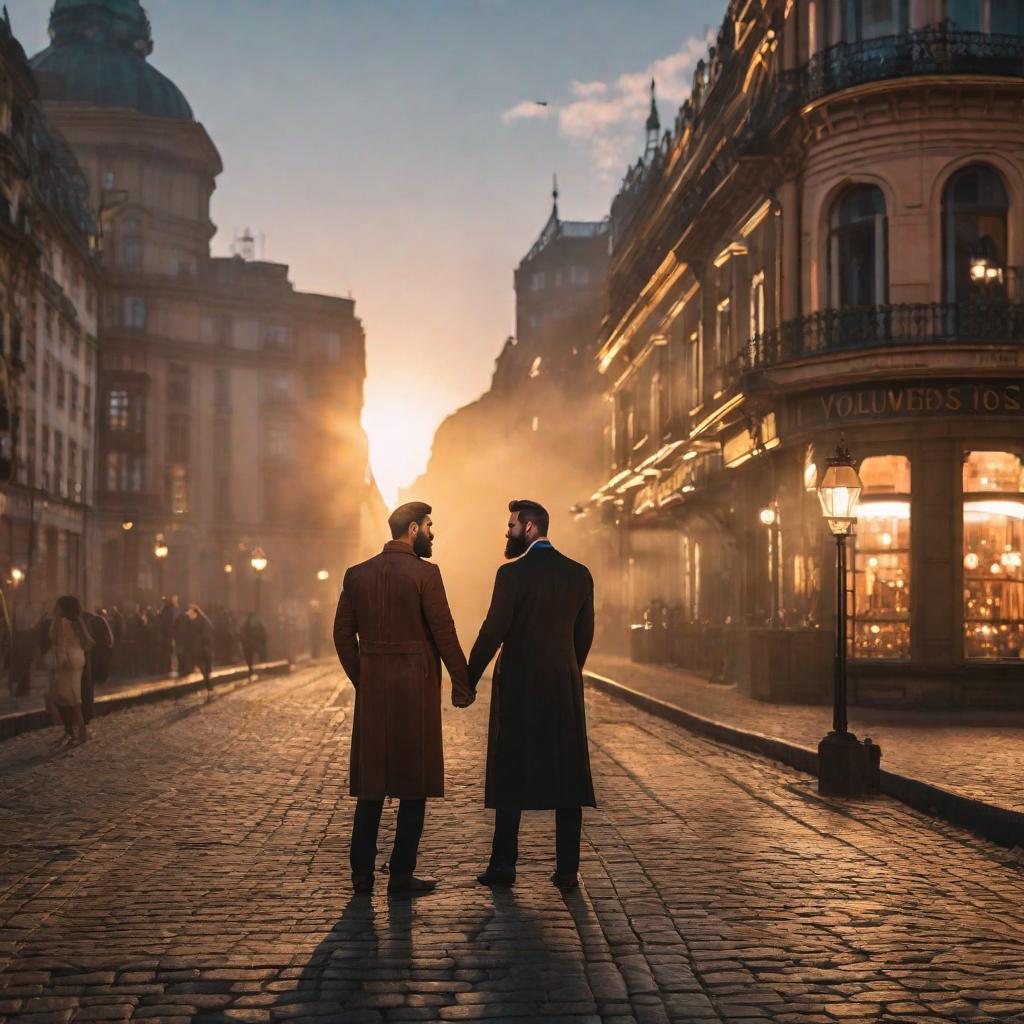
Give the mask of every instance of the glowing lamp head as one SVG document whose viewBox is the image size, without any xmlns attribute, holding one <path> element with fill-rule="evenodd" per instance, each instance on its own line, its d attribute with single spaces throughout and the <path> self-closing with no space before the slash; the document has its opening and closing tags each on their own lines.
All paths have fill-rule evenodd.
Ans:
<svg viewBox="0 0 1024 1024">
<path fill-rule="evenodd" d="M 164 535 L 158 535 L 153 551 L 156 558 L 161 560 L 166 558 L 169 553 L 169 549 L 163 536 Z"/>
<path fill-rule="evenodd" d="M 225 574 L 231 574 L 233 571 L 233 564 L 230 562 L 225 562 L 223 566 L 223 570 Z"/>
<path fill-rule="evenodd" d="M 257 547 L 253 552 L 250 561 L 251 566 L 256 573 L 261 573 L 266 569 L 268 562 L 267 556 L 261 548 Z"/>
<path fill-rule="evenodd" d="M 121 526 L 126 533 L 134 528 L 134 521 L 130 518 L 125 518 L 122 522 Z"/>
<path fill-rule="evenodd" d="M 837 536 L 849 535 L 856 520 L 856 509 L 862 489 L 862 484 L 848 450 L 838 445 L 834 456 L 829 458 L 828 467 L 822 477 L 818 487 L 818 495 L 823 515 L 831 532 Z"/>
<path fill-rule="evenodd" d="M 16 587 L 24 580 L 25 576 L 23 570 L 16 566 L 11 569 L 11 579 L 14 586 Z"/>
<path fill-rule="evenodd" d="M 775 524 L 776 518 L 776 513 L 773 507 L 765 507 L 760 510 L 759 515 L 759 519 L 762 524 L 766 526 L 771 526 Z"/>
<path fill-rule="evenodd" d="M 317 579 L 321 581 L 325 581 L 329 579 L 329 571 L 326 569 L 320 569 L 317 574 Z"/>
</svg>

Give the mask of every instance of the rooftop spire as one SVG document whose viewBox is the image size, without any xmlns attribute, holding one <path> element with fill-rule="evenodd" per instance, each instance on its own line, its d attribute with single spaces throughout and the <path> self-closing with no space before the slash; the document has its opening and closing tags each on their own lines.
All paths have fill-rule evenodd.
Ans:
<svg viewBox="0 0 1024 1024">
<path fill-rule="evenodd" d="M 644 158 L 644 163 L 649 163 L 657 150 L 660 131 L 660 121 L 657 108 L 655 94 L 656 83 L 652 76 L 650 87 L 651 98 L 649 115 L 646 121 L 646 142 Z"/>
<path fill-rule="evenodd" d="M 558 199 L 559 195 L 557 179 L 557 174 L 553 174 L 552 200 L 553 198 L 552 218 L 557 221 L 559 219 L 558 206 Z"/>
</svg>

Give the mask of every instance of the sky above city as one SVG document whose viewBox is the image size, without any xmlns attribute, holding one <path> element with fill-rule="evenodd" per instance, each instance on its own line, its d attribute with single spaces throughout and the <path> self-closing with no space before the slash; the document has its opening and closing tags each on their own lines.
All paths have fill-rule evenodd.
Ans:
<svg viewBox="0 0 1024 1024">
<path fill-rule="evenodd" d="M 626 167 L 641 151 L 650 77 L 656 77 L 663 124 L 670 124 L 689 87 L 693 67 L 724 14 L 725 0 L 222 0 L 143 0 L 154 29 L 153 65 L 177 82 L 218 147 L 225 165 L 213 198 L 214 254 L 229 254 L 234 238 L 251 227 L 260 257 L 289 264 L 297 289 L 352 296 L 367 333 L 366 425 L 374 471 L 386 502 L 425 468 L 434 431 L 445 416 L 484 392 L 505 337 L 514 332 L 513 271 L 550 214 L 552 173 L 558 172 L 561 215 L 568 220 L 604 217 Z M 31 56 L 45 45 L 50 0 L 6 0 L 14 32 Z"/>
</svg>

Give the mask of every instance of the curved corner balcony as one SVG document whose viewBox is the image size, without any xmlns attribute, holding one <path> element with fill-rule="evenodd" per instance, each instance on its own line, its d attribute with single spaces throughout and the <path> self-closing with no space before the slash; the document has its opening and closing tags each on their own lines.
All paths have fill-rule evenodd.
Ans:
<svg viewBox="0 0 1024 1024">
<path fill-rule="evenodd" d="M 793 75 L 799 77 L 801 100 L 808 102 L 851 87 L 894 78 L 943 74 L 972 74 L 990 76 L 1024 77 L 1024 36 L 958 30 L 947 23 L 914 30 L 900 35 L 834 45 L 817 54 Z"/>
<path fill-rule="evenodd" d="M 749 340 L 744 369 L 750 371 L 819 355 L 877 348 L 950 343 L 967 344 L 1024 344 L 1024 305 L 1002 301 L 987 303 L 916 303 L 823 310 L 785 323 Z"/>
</svg>

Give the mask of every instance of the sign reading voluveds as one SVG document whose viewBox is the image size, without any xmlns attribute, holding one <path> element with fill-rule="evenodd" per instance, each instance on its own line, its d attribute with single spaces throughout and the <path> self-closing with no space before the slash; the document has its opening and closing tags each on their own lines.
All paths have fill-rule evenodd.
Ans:
<svg viewBox="0 0 1024 1024">
<path fill-rule="evenodd" d="M 803 398 L 797 408 L 798 425 L 803 427 L 860 420 L 883 419 L 937 415 L 1000 416 L 1017 416 L 1024 412 L 1024 386 L 1017 382 L 937 381 L 918 385 L 871 385 L 817 392 Z"/>
</svg>

